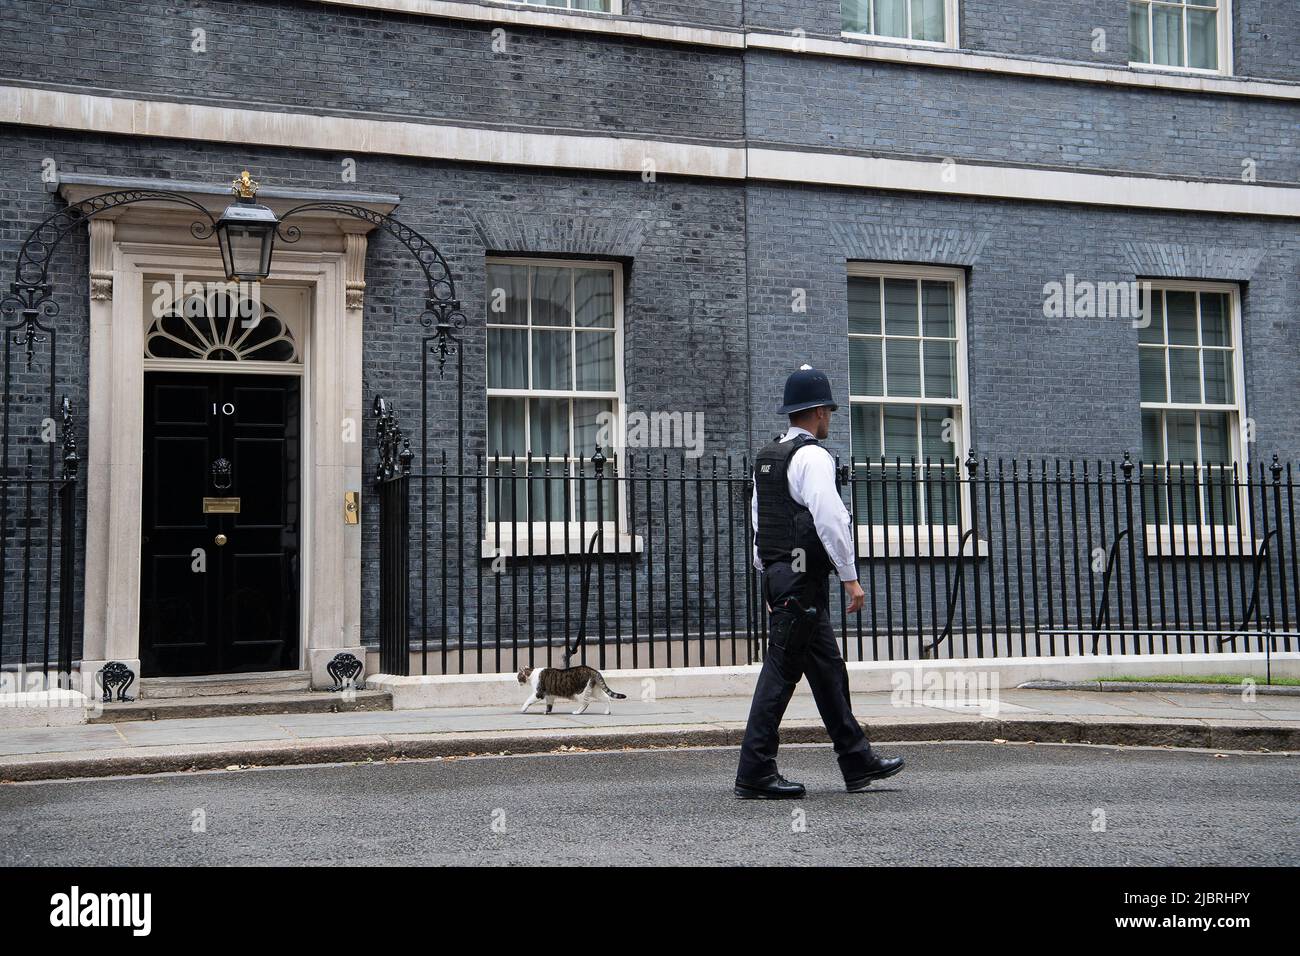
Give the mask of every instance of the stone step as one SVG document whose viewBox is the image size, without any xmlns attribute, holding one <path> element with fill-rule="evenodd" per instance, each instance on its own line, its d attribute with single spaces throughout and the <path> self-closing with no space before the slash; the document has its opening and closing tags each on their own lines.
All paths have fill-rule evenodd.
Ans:
<svg viewBox="0 0 1300 956">
<path fill-rule="evenodd" d="M 141 699 L 158 700 L 210 696 L 230 696 L 246 694 L 264 694 L 304 692 L 310 690 L 310 672 L 305 670 L 193 676 L 189 677 L 161 677 L 145 678 L 127 692 Z"/>
<path fill-rule="evenodd" d="M 167 699 L 146 699 L 127 702 L 104 704 L 101 713 L 89 717 L 87 723 L 101 723 L 195 718 L 204 717 L 315 713 L 337 713 L 353 711 L 392 711 L 392 697 L 387 691 L 358 690 L 348 699 L 341 693 L 322 691 L 305 691 L 262 694 L 244 693 L 225 695 L 206 695 Z"/>
</svg>

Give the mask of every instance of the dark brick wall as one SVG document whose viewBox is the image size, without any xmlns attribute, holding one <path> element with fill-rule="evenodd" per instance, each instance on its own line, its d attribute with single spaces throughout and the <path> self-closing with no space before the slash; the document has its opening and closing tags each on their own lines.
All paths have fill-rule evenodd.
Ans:
<svg viewBox="0 0 1300 956">
<path fill-rule="evenodd" d="M 808 36 L 839 36 L 842 29 L 842 14 L 838 0 L 813 0 L 809 3 L 798 0 L 746 0 L 744 13 L 747 26 L 752 28 L 791 32 L 796 29 L 803 29 Z"/>
<path fill-rule="evenodd" d="M 1128 15 L 1126 0 L 959 0 L 960 45 L 968 50 L 1040 57 L 1127 63 Z M 842 31 L 842 7 L 839 0 L 746 0 L 745 19 L 750 27 L 788 32 L 800 27 L 809 35 L 839 37 Z M 1101 28 L 1107 31 L 1107 52 L 1099 54 L 1092 50 L 1092 29 Z"/>
<path fill-rule="evenodd" d="M 945 157 L 994 163 L 1099 168 L 1137 175 L 1178 175 L 1239 181 L 1244 158 L 1256 159 L 1259 182 L 1295 182 L 1300 179 L 1300 158 L 1295 145 L 1296 106 L 1281 102 L 1191 95 L 1066 82 L 1030 81 L 1015 77 L 750 51 L 747 64 L 746 113 L 751 141 L 868 151 L 883 155 Z"/>
<path fill-rule="evenodd" d="M 47 639 L 51 661 L 56 658 L 58 633 L 59 523 L 51 517 L 59 508 L 53 484 L 21 484 L 29 474 L 39 482 L 61 474 L 60 447 L 43 442 L 43 422 L 65 395 L 72 403 L 76 434 L 83 463 L 88 455 L 86 432 L 87 319 L 89 286 L 87 271 L 88 238 L 83 228 L 68 234 L 59 247 L 48 270 L 58 314 L 43 317 L 29 365 L 20 315 L 0 310 L 4 341 L 0 353 L 0 379 L 8 384 L 0 417 L 8 442 L 0 451 L 0 474 L 19 483 L 0 485 L 0 543 L 4 572 L 0 579 L 0 664 L 9 665 L 24 659 L 31 664 L 43 660 Z M 35 226 L 63 206 L 46 193 L 40 180 L 42 158 L 52 155 L 50 140 L 7 127 L 0 134 L 0 166 L 6 173 L 0 200 L 0 299 L 7 295 L 20 247 Z M 81 621 L 85 518 L 85 467 L 77 494 L 77 562 L 74 585 L 74 616 Z M 77 624 L 74 653 L 79 654 L 81 631 Z"/>
<path fill-rule="evenodd" d="M 740 27 L 742 0 L 623 0 L 621 18 L 697 26 L 732 28 Z M 545 12 L 547 8 L 539 3 L 526 5 L 513 3 L 502 0 L 496 3 L 467 0 L 476 5 L 493 8 L 504 7 L 511 9 L 522 8 Z M 559 9 L 550 11 L 568 15 L 587 16 L 595 19 L 608 18 L 608 14 L 586 12 L 578 10 Z"/>
<path fill-rule="evenodd" d="M 467 461 L 483 453 L 485 415 L 484 247 L 477 221 L 496 218 L 498 237 L 514 222 L 535 246 L 491 250 L 571 255 L 575 236 L 625 234 L 629 221 L 639 226 L 635 255 L 626 262 L 624 366 L 627 410 L 704 413 L 706 455 L 739 451 L 745 445 L 748 388 L 744 300 L 743 189 L 738 185 L 678 181 L 642 182 L 639 176 L 588 176 L 371 158 L 359 163 L 357 189 L 398 193 L 404 198 L 395 215 L 437 242 L 456 272 L 459 293 L 470 321 L 464 343 Z M 0 193 L 0 262 L 12 263 L 20 240 L 60 202 L 44 192 L 38 178 L 43 157 L 54 157 L 63 171 L 223 182 L 234 169 L 246 164 L 260 181 L 283 186 L 338 188 L 338 157 L 273 150 L 50 134 L 7 127 L 0 159 L 6 185 Z M 367 404 L 379 393 L 392 399 L 416 445 L 455 455 L 457 410 L 454 367 L 429 389 L 431 427 L 420 443 L 422 329 L 415 322 L 423 306 L 418 273 L 404 249 L 383 236 L 373 239 L 368 256 L 364 370 Z M 82 237 L 59 252 L 60 334 L 70 338 L 59 380 L 80 404 L 86 378 L 85 299 L 85 241 Z M 373 633 L 377 567 L 376 511 L 365 510 L 363 580 L 367 633 Z M 99 449 L 85 446 L 83 456 L 92 468 Z M 374 460 L 366 424 L 365 462 Z"/>
<path fill-rule="evenodd" d="M 1274 453 L 1293 463 L 1300 448 L 1294 397 L 1300 381 L 1293 357 L 1300 348 L 1300 332 L 1288 318 L 1300 289 L 1300 238 L 1291 222 L 753 184 L 748 192 L 748 255 L 754 447 L 783 428 L 777 409 L 785 376 L 804 360 L 826 370 L 842 403 L 848 388 L 847 260 L 854 259 L 954 266 L 966 269 L 971 434 L 992 483 L 977 489 L 979 537 L 988 543 L 988 560 L 966 566 L 957 635 L 940 655 L 1064 653 L 1065 641 L 1033 638 L 1034 620 L 1047 623 L 1050 574 L 1054 624 L 1081 625 L 1098 612 L 1103 578 L 1092 571 L 1096 548 L 1108 549 L 1116 542 L 1114 514 L 1125 515 L 1124 484 L 1099 490 L 1094 469 L 1090 485 L 1061 490 L 1066 501 L 1058 519 L 1055 487 L 1036 490 L 1037 535 L 1028 534 L 1029 497 L 998 484 L 1032 458 L 1036 475 L 1042 460 L 1064 459 L 1115 462 L 1128 450 L 1137 461 L 1142 455 L 1137 333 L 1128 318 L 1050 319 L 1043 315 L 1044 285 L 1074 273 L 1078 280 L 1125 282 L 1157 271 L 1185 278 L 1227 279 L 1242 276 L 1246 414 L 1256 421 L 1253 481 Z M 904 639 L 904 628 L 934 634 L 944 627 L 953 561 L 862 561 L 860 572 L 869 596 L 860 631 L 867 659 L 916 655 L 916 641 Z M 1136 594 L 1152 593 L 1151 620 L 1239 620 L 1254 577 L 1222 562 L 1195 579 L 1181 562 L 1144 560 L 1138 546 Z M 1119 621 L 1121 601 L 1133 623 L 1126 550 L 1121 550 L 1120 595 L 1112 584 L 1111 622 Z M 842 407 L 827 444 L 842 461 L 848 461 L 850 417 Z M 976 641 L 974 589 L 983 593 L 982 640 Z M 791 290 L 807 290 L 807 314 L 791 311 Z M 1266 608 L 1296 605 L 1277 591 L 1263 602 Z M 1015 521 L 1000 518 L 1003 507 L 1010 516 L 1022 508 L 1018 551 Z M 850 623 L 848 653 L 856 654 L 858 630 Z M 908 500 L 910 487 L 891 491 L 891 501 Z M 1285 491 L 1279 499 L 1283 523 L 1289 521 Z M 1134 491 L 1134 520 L 1140 520 L 1140 492 Z M 856 503 L 865 512 L 868 492 L 863 488 Z M 1021 645 L 1021 621 L 1030 635 Z M 1260 498 L 1255 521 L 1264 522 Z"/>
<path fill-rule="evenodd" d="M 1076 61 L 1123 67 L 1128 63 L 1129 40 L 1128 11 L 1126 0 L 959 0 L 960 47 L 967 50 L 1027 57 Z M 1233 0 L 1235 75 L 1286 80 L 1300 79 L 1300 59 L 1295 54 L 1300 45 L 1300 25 L 1292 0 Z M 746 0 L 745 19 L 749 27 L 787 32 L 802 28 L 808 36 L 839 37 L 842 27 L 840 0 Z M 1105 30 L 1104 45 L 1095 45 L 1094 30 Z"/>
<path fill-rule="evenodd" d="M 148 95 L 211 97 L 308 109 L 387 113 L 494 126 L 553 127 L 601 132 L 734 140 L 741 132 L 739 55 L 709 48 L 659 45 L 541 29 L 506 29 L 504 53 L 493 52 L 493 25 L 376 13 L 296 0 L 269 0 L 253 4 L 208 0 L 178 9 L 166 0 L 132 3 L 77 0 L 71 3 L 6 3 L 0 7 L 0 75 L 27 80 L 85 85 Z M 29 42 L 32 25 L 44 16 L 51 21 L 43 43 Z M 205 29 L 207 53 L 191 52 L 191 30 Z"/>
<path fill-rule="evenodd" d="M 624 0 L 624 15 L 631 18 L 640 18 L 719 27 L 736 28 L 741 25 L 742 0 Z"/>
<path fill-rule="evenodd" d="M 1127 66 L 1129 42 L 1127 0 L 1014 0 L 1010 3 L 991 0 L 966 0 L 960 5 L 960 43 L 964 49 L 1022 56 L 1084 61 Z M 1093 30 L 1104 30 L 1104 44 L 1098 43 Z"/>
<path fill-rule="evenodd" d="M 625 372 L 628 410 L 704 412 L 707 453 L 745 454 L 782 424 L 772 411 L 783 377 L 803 359 L 827 367 L 841 392 L 846 385 L 845 258 L 950 262 L 968 268 L 971 393 L 975 441 L 987 455 L 1113 456 L 1140 447 L 1135 334 L 1121 319 L 1052 321 L 1042 318 L 1042 286 L 1067 275 L 1117 281 L 1165 263 L 1189 276 L 1244 280 L 1248 404 L 1261 452 L 1300 453 L 1300 426 L 1295 417 L 1297 333 L 1289 318 L 1300 295 L 1300 240 L 1290 222 L 751 184 L 595 175 L 404 160 L 360 155 L 355 189 L 399 193 L 398 216 L 440 243 L 456 271 L 470 323 L 464 346 L 468 459 L 484 447 L 484 251 L 617 258 L 626 270 Z M 230 98 L 304 110 L 384 112 L 455 122 L 734 142 L 747 130 L 754 141 L 875 153 L 1236 180 L 1244 158 L 1256 160 L 1260 182 L 1297 181 L 1296 107 L 1273 101 L 1178 94 L 756 52 L 748 55 L 746 97 L 739 53 L 546 30 L 507 30 L 507 54 L 491 53 L 491 25 L 367 12 L 295 0 L 75 3 L 13 2 L 0 7 L 0 74 L 16 80 L 102 87 L 145 96 Z M 31 227 L 60 206 L 38 181 L 43 157 L 67 171 L 223 182 L 246 163 L 264 183 L 339 189 L 340 155 L 68 134 L 0 128 L 0 264 L 10 263 Z M 430 389 L 430 428 L 420 431 L 420 277 L 396 243 L 379 236 L 370 249 L 366 315 L 365 394 L 391 397 L 421 449 L 455 450 L 457 406 L 451 374 Z M 963 45 L 992 52 L 1113 63 L 1126 57 L 1127 29 L 1120 2 L 1045 0 L 1008 3 L 968 0 L 963 5 Z M 60 359 L 54 387 L 84 411 L 86 364 L 86 239 L 74 234 L 55 258 Z M 1293 54 L 1300 36 L 1285 3 L 1237 0 L 1238 73 L 1299 78 Z M 834 36 L 840 32 L 839 3 L 749 0 L 743 10 L 750 26 Z M 723 27 L 741 22 L 739 0 L 630 0 L 629 16 Z M 47 406 L 49 368 L 39 356 L 33 371 L 17 370 L 13 411 L 17 446 L 30 443 Z M 374 633 L 377 579 L 375 511 L 367 508 L 363 532 L 365 630 Z M 658 583 L 675 600 L 701 586 L 711 601 L 713 558 L 691 553 L 683 583 Z M 665 521 L 675 550 L 697 506 L 669 501 Z M 504 607 L 511 628 L 539 605 L 536 590 Z M 808 290 L 809 313 L 790 313 L 793 288 Z M 207 29 L 207 54 L 190 53 L 192 28 Z M 1105 55 L 1090 50 L 1094 26 L 1108 30 Z M 48 32 L 33 43 L 29 27 L 43 21 Z M 16 606 L 8 575 L 6 616 Z M 6 656 L 16 632 L 5 622 Z M 843 429 L 831 446 L 847 452 Z"/>
<path fill-rule="evenodd" d="M 1265 250 L 1244 290 L 1244 320 L 1247 413 L 1257 421 L 1257 448 L 1293 456 L 1300 451 L 1300 428 L 1293 403 L 1300 379 L 1293 357 L 1300 348 L 1300 330 L 1287 319 L 1300 289 L 1300 239 L 1291 223 L 1196 215 L 756 185 L 749 190 L 749 274 L 755 443 L 781 424 L 774 412 L 783 376 L 803 359 L 827 369 L 841 395 L 847 384 L 846 258 L 862 255 L 844 241 L 840 225 L 914 228 L 979 236 L 977 254 L 964 247 L 934 256 L 934 263 L 969 265 L 968 350 L 974 442 L 989 456 L 1119 457 L 1125 450 L 1141 453 L 1136 333 L 1126 318 L 1050 320 L 1043 315 L 1043 286 L 1072 274 L 1097 282 L 1135 279 L 1130 243 L 1180 243 L 1194 247 L 1248 247 Z M 808 289 L 808 314 L 791 315 L 791 288 Z M 831 441 L 839 454 L 847 453 L 846 424 Z M 927 261 L 925 254 L 908 250 L 902 261 Z M 1194 268 L 1189 278 L 1224 278 Z"/>
<path fill-rule="evenodd" d="M 1237 75 L 1300 81 L 1300 20 L 1296 6 L 1287 0 L 1234 0 L 1234 70 Z"/>
<path fill-rule="evenodd" d="M 706 414 L 707 452 L 747 452 L 782 424 L 773 410 L 782 380 L 794 364 L 807 359 L 829 370 L 841 394 L 846 384 L 845 258 L 924 260 L 968 266 L 971 393 L 974 440 L 988 456 L 1111 456 L 1140 449 L 1135 333 L 1123 319 L 1053 321 L 1042 317 L 1042 287 L 1070 272 L 1099 281 L 1132 279 L 1134 261 L 1184 263 L 1189 275 L 1244 274 L 1248 413 L 1257 420 L 1258 449 L 1294 457 L 1300 442 L 1294 415 L 1296 331 L 1285 319 L 1300 290 L 1300 241 L 1286 223 L 758 185 L 749 188 L 746 218 L 739 188 L 720 184 L 642 183 L 635 178 L 526 173 L 387 160 L 364 164 L 362 187 L 402 192 L 401 217 L 440 241 L 459 277 L 470 319 L 483 315 L 483 231 L 500 248 L 513 223 L 541 251 L 574 253 L 587 236 L 628 243 L 627 353 L 628 408 L 646 410 L 700 410 Z M 42 157 L 54 156 L 65 170 L 218 179 L 244 158 L 265 181 L 326 188 L 338 174 L 331 156 L 301 157 L 280 151 L 213 149 L 149 141 L 38 135 L 6 129 L 3 258 L 10 262 L 25 231 L 58 205 L 35 181 Z M 418 278 L 398 249 L 381 237 L 370 248 L 365 369 L 368 393 L 392 397 L 419 448 L 455 450 L 455 380 L 435 381 L 430 391 L 432 428 L 419 435 Z M 682 503 L 674 484 L 666 497 L 656 481 L 652 493 L 669 535 L 656 553 L 660 628 L 670 601 L 676 623 L 685 602 L 693 633 L 701 624 L 698 607 L 715 608 L 711 519 L 718 506 L 706 490 L 701 523 L 693 485 Z M 500 581 L 487 573 L 483 636 L 527 634 L 530 616 L 540 630 L 545 615 L 540 561 L 533 576 L 519 563 Z M 61 251 L 56 261 L 63 312 L 59 327 L 73 344 L 56 386 L 79 400 L 84 390 L 84 240 Z M 471 458 L 481 451 L 483 336 L 473 320 L 466 336 L 467 451 Z M 372 494 L 363 531 L 365 629 L 371 636 L 376 622 L 377 538 Z M 606 612 L 630 608 L 630 576 L 606 572 Z M 428 554 L 432 595 L 440 594 L 439 495 L 430 498 L 434 532 Z M 726 533 L 735 502 L 723 511 L 721 591 L 725 594 L 736 539 Z M 583 220 L 632 219 L 642 225 L 635 233 L 599 223 L 575 230 L 567 224 L 575 212 Z M 878 604 L 905 591 L 896 570 L 878 577 Z M 556 564 L 551 605 L 557 634 L 563 611 L 562 566 Z M 682 528 L 690 525 L 686 571 L 664 565 L 665 554 L 682 552 Z M 807 289 L 809 312 L 795 317 L 789 310 L 791 288 Z M 833 451 L 847 453 L 843 426 L 831 439 Z M 640 623 L 646 625 L 648 594 L 642 577 Z M 749 276 L 748 356 L 744 307 L 746 270 Z M 437 610 L 430 616 L 435 647 L 442 636 Z M 467 585 L 472 596 L 479 565 L 471 560 Z M 471 612 L 463 628 L 478 635 L 478 615 Z M 1175 239 L 1185 254 L 1158 256 Z M 706 530 L 702 560 L 694 546 L 701 526 Z M 1256 250 L 1256 255 L 1224 256 L 1224 249 Z M 569 585 L 576 601 L 576 566 Z"/>
<path fill-rule="evenodd" d="M 1021 56 L 1055 58 L 1127 66 L 1129 43 L 1128 4 L 1122 0 L 963 0 L 960 6 L 962 48 Z M 1287 0 L 1233 0 L 1234 76 L 1289 80 L 1300 80 L 1300 26 L 1294 5 Z M 1105 48 L 1094 49 L 1095 29 L 1105 30 Z"/>
</svg>

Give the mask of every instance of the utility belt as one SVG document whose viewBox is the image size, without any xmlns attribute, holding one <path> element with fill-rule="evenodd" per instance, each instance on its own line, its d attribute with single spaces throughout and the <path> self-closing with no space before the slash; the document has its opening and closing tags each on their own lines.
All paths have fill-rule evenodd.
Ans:
<svg viewBox="0 0 1300 956">
<path fill-rule="evenodd" d="M 801 600 L 804 607 L 828 606 L 830 598 L 830 577 L 835 567 L 828 562 L 824 566 L 809 567 L 797 572 L 789 559 L 781 559 L 776 561 L 764 563 L 764 596 L 770 607 L 777 603 L 770 598 L 772 593 L 783 595 L 796 594 Z"/>
</svg>

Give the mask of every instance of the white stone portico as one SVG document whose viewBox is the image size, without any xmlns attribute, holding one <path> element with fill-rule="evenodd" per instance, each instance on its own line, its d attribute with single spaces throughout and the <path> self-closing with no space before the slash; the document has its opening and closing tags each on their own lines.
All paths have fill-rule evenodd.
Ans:
<svg viewBox="0 0 1300 956">
<path fill-rule="evenodd" d="M 106 662 L 120 660 L 140 676 L 140 629 L 145 340 L 151 283 L 161 281 L 223 282 L 224 278 L 216 238 L 195 239 L 189 227 L 203 215 L 186 205 L 150 201 L 115 207 L 90 220 L 89 364 L 84 475 L 87 486 L 85 616 L 81 677 L 87 689 Z M 313 688 L 333 685 L 325 666 L 342 651 L 362 659 L 360 595 L 361 525 L 345 523 L 345 492 L 359 492 L 365 508 L 361 439 L 367 420 L 362 394 L 362 333 L 367 235 L 376 225 L 341 213 L 312 210 L 293 217 L 302 239 L 292 244 L 277 241 L 271 275 L 264 284 L 265 295 L 302 304 L 298 330 L 302 380 L 301 555 L 299 582 L 299 668 L 310 670 Z M 70 204 L 94 195 L 123 189 L 162 189 L 187 195 L 217 217 L 231 200 L 228 186 L 170 181 L 64 175 L 57 188 Z M 349 203 L 386 215 L 398 204 L 397 196 L 267 188 L 257 198 L 280 214 L 300 203 L 322 200 Z M 276 371 L 269 362 L 253 362 L 232 371 L 247 374 Z M 183 370 L 184 360 L 167 366 Z"/>
</svg>

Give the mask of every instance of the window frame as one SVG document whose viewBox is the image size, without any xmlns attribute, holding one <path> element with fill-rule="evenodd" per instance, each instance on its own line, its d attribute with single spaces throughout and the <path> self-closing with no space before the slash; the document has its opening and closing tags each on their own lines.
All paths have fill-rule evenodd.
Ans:
<svg viewBox="0 0 1300 956">
<path fill-rule="evenodd" d="M 525 466 L 533 451 L 527 446 L 519 456 L 492 455 L 485 442 L 490 433 L 490 400 L 496 398 L 517 398 L 525 401 L 525 415 L 529 399 L 549 399 L 609 401 L 614 405 L 616 435 L 621 441 L 603 451 L 610 460 L 618 459 L 622 475 L 624 449 L 621 442 L 625 427 L 626 379 L 624 360 L 624 330 L 625 312 L 623 264 L 605 259 L 573 259 L 520 255 L 484 257 L 485 303 L 487 317 L 485 321 L 484 502 L 492 485 L 488 473 L 494 465 L 516 463 Z M 528 331 L 529 352 L 526 363 L 531 378 L 532 358 L 531 283 L 529 287 L 529 324 L 492 323 L 487 275 L 491 266 L 513 266 L 576 269 L 603 269 L 613 273 L 615 390 L 583 391 L 576 389 L 536 389 L 494 388 L 486 385 L 490 351 L 486 343 L 487 329 L 498 328 Z M 613 539 L 614 520 L 593 519 L 550 520 L 534 517 L 533 522 L 489 519 L 486 507 L 483 514 L 482 557 L 560 554 L 585 548 L 587 542 L 579 540 L 583 528 L 588 536 L 600 525 L 608 552 L 618 547 L 623 551 L 640 548 L 640 538 L 630 534 L 623 482 L 613 482 L 610 489 L 617 512 L 618 542 Z M 570 454 L 561 457 L 553 454 L 548 459 L 557 467 L 583 465 L 590 481 L 590 459 L 596 449 L 581 453 L 573 444 L 572 413 L 570 409 Z M 504 532 L 497 542 L 492 528 L 515 528 L 509 538 Z M 525 417 L 525 439 L 530 446 L 532 435 Z M 539 455 L 530 460 L 543 463 L 548 458 Z"/>
<path fill-rule="evenodd" d="M 855 470 L 857 461 L 852 446 L 852 412 L 855 405 L 910 405 L 914 407 L 953 407 L 957 409 L 959 446 L 954 449 L 952 460 L 961 480 L 967 477 L 961 471 L 971 446 L 971 424 L 968 356 L 969 342 L 967 316 L 967 270 L 955 267 L 853 261 L 848 263 L 846 279 L 859 278 L 902 279 L 951 282 L 954 288 L 954 304 L 957 393 L 953 398 L 857 395 L 853 393 L 851 378 L 848 383 L 849 437 L 849 466 Z M 950 516 L 947 526 L 938 521 L 915 522 L 919 541 L 911 540 L 911 522 L 904 522 L 904 541 L 899 540 L 897 522 L 857 523 L 861 556 L 867 556 L 864 536 L 873 536 L 875 556 L 883 556 L 881 544 L 896 544 L 918 554 L 927 550 L 931 527 L 936 530 L 935 557 L 944 554 L 942 537 L 947 537 L 949 552 L 956 548 L 958 528 L 970 529 L 970 501 L 968 485 L 958 484 L 958 513 Z M 882 364 L 882 387 L 888 389 L 887 368 Z M 853 334 L 846 331 L 846 359 Z M 924 361 L 921 365 L 922 387 L 924 391 Z M 882 323 L 882 339 L 889 337 Z M 867 459 L 878 465 L 878 458 Z"/>
<path fill-rule="evenodd" d="M 1172 374 L 1169 363 L 1169 321 L 1166 306 L 1163 317 L 1163 343 L 1159 346 L 1165 355 L 1166 401 L 1147 401 L 1141 398 L 1140 360 L 1142 348 L 1156 348 L 1156 343 L 1138 343 L 1139 375 L 1139 428 L 1143 414 L 1149 411 L 1161 412 L 1161 440 L 1165 458 L 1156 462 L 1148 462 L 1143 448 L 1142 463 L 1144 468 L 1168 468 L 1168 425 L 1163 417 L 1169 412 L 1191 412 L 1197 414 L 1197 460 L 1195 464 L 1199 489 L 1206 463 L 1203 458 L 1199 414 L 1204 413 L 1226 413 L 1229 417 L 1229 467 L 1233 468 L 1242 482 L 1249 477 L 1249 447 L 1242 439 L 1242 422 L 1248 418 L 1244 363 L 1244 324 L 1241 305 L 1241 289 L 1238 283 L 1225 282 L 1140 278 L 1138 282 L 1149 288 L 1151 293 L 1177 291 L 1228 295 L 1233 377 L 1232 404 L 1172 402 Z M 1149 544 L 1155 550 L 1155 535 L 1159 536 L 1166 555 L 1178 542 L 1170 539 L 1170 529 L 1194 529 L 1198 523 L 1193 520 L 1178 520 L 1170 513 L 1161 521 L 1158 515 L 1147 515 L 1146 525 Z M 1235 529 L 1245 504 L 1242 491 L 1238 490 L 1234 503 L 1234 520 L 1230 522 L 1200 521 L 1200 528 L 1207 530 L 1212 526 L 1217 530 Z M 1204 399 L 1204 335 L 1199 294 L 1198 297 L 1197 330 L 1198 338 L 1197 349 L 1200 368 L 1202 395 Z M 1204 517 L 1205 508 L 1203 501 L 1199 509 Z"/>
<path fill-rule="evenodd" d="M 1214 69 L 1186 66 L 1159 64 L 1149 61 L 1135 61 L 1128 58 L 1128 65 L 1131 69 L 1205 76 L 1234 76 L 1233 39 L 1233 13 L 1232 0 L 1217 0 L 1216 44 L 1217 48 L 1218 67 Z M 1188 6 L 1187 0 L 1126 0 L 1126 7 L 1130 9 L 1134 2 L 1143 3 L 1148 7 L 1147 22 L 1148 26 L 1147 47 L 1150 56 L 1154 56 L 1152 8 L 1156 6 L 1178 6 L 1184 10 L 1183 43 L 1183 59 L 1187 60 L 1188 46 L 1187 20 L 1185 12 Z M 1130 57 L 1132 50 L 1132 35 L 1128 39 Z"/>
<path fill-rule="evenodd" d="M 847 39 L 912 46 L 920 46 L 938 49 L 957 49 L 960 45 L 960 19 L 959 0 L 944 0 L 944 27 L 945 39 L 941 41 L 923 40 L 900 37 L 887 36 L 868 32 L 852 31 L 841 29 L 841 36 Z M 843 24 L 843 5 L 841 1 L 840 17 Z M 908 5 L 908 15 L 910 24 L 911 8 L 909 0 Z"/>
<path fill-rule="evenodd" d="M 607 11 L 597 10 L 585 10 L 575 9 L 572 5 L 556 6 L 531 0 L 494 0 L 496 2 L 513 7 L 525 7 L 558 14 L 591 14 L 603 16 L 622 16 L 623 0 L 610 0 L 611 9 Z M 572 4 L 576 0 L 566 0 L 567 4 Z"/>
</svg>

